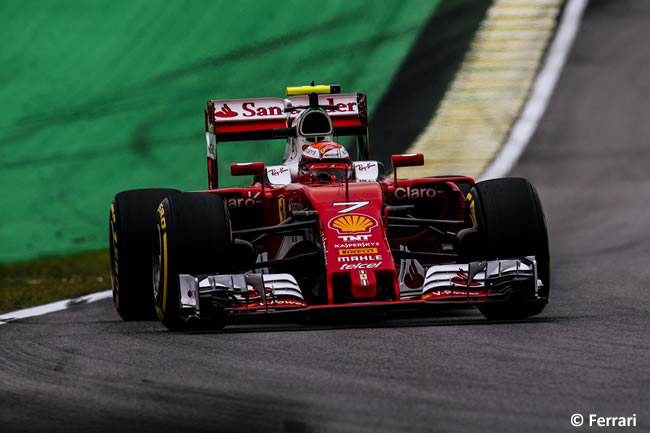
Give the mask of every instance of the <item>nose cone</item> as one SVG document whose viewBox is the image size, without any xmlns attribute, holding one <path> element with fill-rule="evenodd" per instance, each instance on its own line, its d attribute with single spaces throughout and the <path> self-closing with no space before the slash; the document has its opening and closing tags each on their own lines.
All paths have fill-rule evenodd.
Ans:
<svg viewBox="0 0 650 433">
<path fill-rule="evenodd" d="M 305 193 L 320 216 L 320 227 L 325 251 L 327 270 L 328 296 L 329 303 L 339 303 L 378 300 L 378 294 L 388 288 L 390 293 L 381 293 L 383 300 L 387 297 L 394 299 L 399 297 L 399 289 L 392 284 L 395 265 L 385 235 L 381 214 L 383 202 L 381 187 L 377 183 L 369 182 L 350 183 L 347 197 L 344 185 L 339 184 L 305 187 Z M 386 284 L 380 284 L 384 289 L 378 290 L 378 275 L 383 275 Z"/>
</svg>

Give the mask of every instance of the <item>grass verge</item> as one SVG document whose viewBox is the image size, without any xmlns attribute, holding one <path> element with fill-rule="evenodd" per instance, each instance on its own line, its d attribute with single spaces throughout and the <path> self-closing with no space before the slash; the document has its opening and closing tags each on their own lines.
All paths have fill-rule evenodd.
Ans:
<svg viewBox="0 0 650 433">
<path fill-rule="evenodd" d="M 3 313 L 108 289 L 110 288 L 110 262 L 108 249 L 101 251 L 61 257 L 54 257 L 9 264 L 0 264 L 0 313 Z"/>
</svg>

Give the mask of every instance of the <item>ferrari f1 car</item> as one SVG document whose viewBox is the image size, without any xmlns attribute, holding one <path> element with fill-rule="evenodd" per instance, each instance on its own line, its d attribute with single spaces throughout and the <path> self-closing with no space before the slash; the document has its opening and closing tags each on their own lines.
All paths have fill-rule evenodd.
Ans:
<svg viewBox="0 0 650 433">
<path fill-rule="evenodd" d="M 409 180 L 398 177 L 399 168 L 424 164 L 423 154 L 392 155 L 392 175 L 387 175 L 381 162 L 369 160 L 368 125 L 366 95 L 340 93 L 340 86 L 310 86 L 288 88 L 287 98 L 263 98 L 209 101 L 205 113 L 209 190 L 188 193 L 169 189 L 130 190 L 116 194 L 110 209 L 110 247 L 113 297 L 116 310 L 124 320 L 142 320 L 156 315 L 169 330 L 217 328 L 248 318 L 324 312 L 334 315 L 341 311 L 424 309 L 432 305 L 477 307 L 489 319 L 525 318 L 539 314 L 548 302 L 550 289 L 550 259 L 546 223 L 540 200 L 533 186 L 523 178 L 506 178 L 477 182 L 465 176 L 435 176 Z M 217 143 L 284 138 L 287 143 L 282 165 L 266 166 L 261 162 L 232 163 L 231 176 L 254 176 L 249 187 L 218 188 Z"/>
</svg>

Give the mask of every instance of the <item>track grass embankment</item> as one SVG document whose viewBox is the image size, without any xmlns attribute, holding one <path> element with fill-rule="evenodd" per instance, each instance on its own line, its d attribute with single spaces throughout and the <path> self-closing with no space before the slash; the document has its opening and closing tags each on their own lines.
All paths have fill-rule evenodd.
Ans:
<svg viewBox="0 0 650 433">
<path fill-rule="evenodd" d="M 53 257 L 10 264 L 0 264 L 0 314 L 64 299 L 76 297 L 110 288 L 110 265 L 108 249 L 100 251 L 69 256 Z"/>
</svg>

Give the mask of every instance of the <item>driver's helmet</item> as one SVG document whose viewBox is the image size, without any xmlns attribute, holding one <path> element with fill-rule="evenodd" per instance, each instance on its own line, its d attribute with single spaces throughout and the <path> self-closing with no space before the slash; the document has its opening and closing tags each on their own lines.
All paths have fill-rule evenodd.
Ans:
<svg viewBox="0 0 650 433">
<path fill-rule="evenodd" d="M 353 170 L 352 162 L 346 149 L 341 145 L 337 143 L 328 141 L 324 141 L 310 145 L 303 150 L 299 163 L 299 172 L 303 180 L 311 181 L 315 180 L 326 181 L 330 181 L 343 180 L 347 177 L 351 177 Z"/>
</svg>

